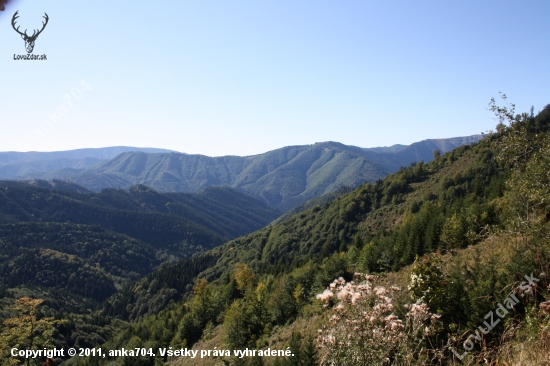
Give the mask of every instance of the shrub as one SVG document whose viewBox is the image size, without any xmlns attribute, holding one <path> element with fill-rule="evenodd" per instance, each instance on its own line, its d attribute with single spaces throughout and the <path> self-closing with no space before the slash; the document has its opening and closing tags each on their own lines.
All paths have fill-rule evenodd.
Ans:
<svg viewBox="0 0 550 366">
<path fill-rule="evenodd" d="M 388 288 L 374 285 L 377 279 L 375 276 L 358 273 L 355 276 L 356 280 L 366 279 L 362 282 L 346 282 L 342 277 L 336 280 L 321 294 L 317 295 L 318 299 L 324 302 L 324 307 L 327 311 L 327 323 L 318 332 L 318 347 L 323 350 L 321 357 L 321 365 L 358 365 L 411 364 L 425 360 L 441 358 L 441 354 L 437 354 L 430 350 L 428 339 L 438 326 L 440 316 L 430 312 L 428 306 L 422 302 L 406 305 L 407 313 L 404 320 L 398 318 L 394 313 L 393 297 L 400 289 L 394 286 Z"/>
</svg>

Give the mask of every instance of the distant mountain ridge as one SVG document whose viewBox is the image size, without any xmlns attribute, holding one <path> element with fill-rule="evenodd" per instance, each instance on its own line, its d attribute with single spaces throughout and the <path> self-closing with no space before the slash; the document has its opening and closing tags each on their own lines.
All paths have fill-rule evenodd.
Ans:
<svg viewBox="0 0 550 366">
<path fill-rule="evenodd" d="M 36 161 L 43 161 L 61 159 L 94 158 L 104 160 L 110 159 L 121 153 L 131 151 L 138 151 L 150 153 L 169 152 L 174 152 L 173 150 L 154 148 L 144 148 L 124 146 L 112 146 L 114 147 L 94 148 L 86 148 L 63 151 L 43 152 L 32 151 L 28 152 L 15 152 L 11 151 L 5 152 L 0 152 L 0 166 L 17 163 Z"/>
<path fill-rule="evenodd" d="M 94 191 L 106 188 L 128 188 L 139 183 L 162 192 L 196 192 L 211 186 L 228 186 L 261 200 L 282 211 L 287 211 L 313 198 L 334 192 L 342 186 L 355 187 L 363 183 L 379 180 L 402 167 L 421 160 L 426 162 L 433 159 L 433 151 L 439 149 L 443 153 L 462 145 L 478 141 L 482 135 L 447 139 L 425 140 L 408 146 L 402 145 L 380 148 L 363 148 L 345 145 L 337 142 L 322 142 L 311 145 L 289 146 L 256 155 L 243 157 L 237 156 L 210 157 L 202 155 L 191 155 L 173 152 L 150 152 L 138 151 L 124 152 L 114 157 L 83 169 L 79 169 L 68 165 L 60 169 L 27 174 L 19 177 L 26 179 L 60 179 L 72 182 Z"/>
<path fill-rule="evenodd" d="M 172 150 L 152 148 L 142 148 L 122 146 L 113 146 L 115 147 L 95 148 L 87 148 L 64 151 L 46 152 L 0 152 L 0 179 L 11 179 L 28 177 L 39 178 L 52 171 L 64 169 L 68 169 L 72 174 L 98 163 L 112 158 L 122 153 L 132 151 L 138 151 L 148 153 L 166 153 L 173 152 Z"/>
<path fill-rule="evenodd" d="M 123 153 L 112 159 L 98 164 L 70 177 L 64 179 L 97 191 L 106 188 L 122 188 L 137 184 L 142 184 L 160 191 L 195 192 L 209 186 L 229 186 L 253 197 L 261 200 L 281 210 L 285 211 L 310 199 L 334 191 L 343 185 L 354 186 L 369 181 L 381 179 L 392 171 L 385 166 L 399 166 L 398 162 L 391 161 L 375 153 L 363 151 L 359 148 L 332 142 L 311 145 L 286 147 L 255 156 L 240 157 L 236 156 L 212 157 L 172 153 L 166 154 L 149 154 L 138 152 Z M 51 174 L 50 179 L 56 177 Z"/>
<path fill-rule="evenodd" d="M 478 141 L 484 138 L 484 135 L 478 135 L 441 139 L 429 139 L 414 143 L 410 145 L 402 145 L 398 144 L 386 147 L 363 148 L 363 150 L 386 154 L 394 154 L 404 161 L 410 160 L 409 164 L 414 161 L 421 161 L 428 162 L 433 160 L 433 152 L 438 149 L 442 154 L 455 149 L 463 145 L 467 145 Z"/>
</svg>

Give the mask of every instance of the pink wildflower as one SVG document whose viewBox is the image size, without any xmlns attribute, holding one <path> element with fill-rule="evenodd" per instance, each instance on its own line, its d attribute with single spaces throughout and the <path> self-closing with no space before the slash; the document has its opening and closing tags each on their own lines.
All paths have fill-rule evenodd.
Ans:
<svg viewBox="0 0 550 366">
<path fill-rule="evenodd" d="M 331 290 L 325 289 L 326 290 L 322 293 L 317 295 L 316 298 L 324 302 L 328 301 L 330 298 L 334 296 L 334 295 Z"/>
</svg>

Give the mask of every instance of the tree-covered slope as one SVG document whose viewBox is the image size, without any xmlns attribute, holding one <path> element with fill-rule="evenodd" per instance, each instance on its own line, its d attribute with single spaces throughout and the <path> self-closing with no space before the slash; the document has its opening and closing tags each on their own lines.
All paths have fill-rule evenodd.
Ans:
<svg viewBox="0 0 550 366">
<path fill-rule="evenodd" d="M 22 182 L 0 181 L 0 222 L 66 222 L 90 225 L 99 225 L 105 229 L 125 234 L 153 245 L 156 249 L 166 251 L 179 257 L 183 257 L 221 244 L 226 240 L 261 228 L 280 215 L 277 211 L 258 201 L 228 188 L 213 188 L 194 194 L 160 194 L 144 186 L 137 186 L 127 191 L 112 189 L 97 193 L 89 194 L 72 191 L 56 190 L 41 181 Z"/>
<path fill-rule="evenodd" d="M 303 211 L 308 210 L 316 206 L 321 206 L 332 201 L 338 197 L 345 194 L 351 192 L 354 188 L 346 186 L 342 186 L 337 190 L 327 194 L 311 199 L 304 203 L 297 206 L 290 210 L 286 212 L 278 218 L 273 222 L 275 224 L 280 223 L 294 216 Z"/>
<path fill-rule="evenodd" d="M 328 203 L 300 213 L 278 224 L 267 227 L 255 233 L 236 239 L 213 250 L 212 254 L 219 253 L 218 265 L 204 273 L 210 278 L 217 278 L 232 263 L 241 261 L 255 268 L 269 269 L 276 272 L 301 265 L 319 256 L 324 257 L 340 249 L 372 241 L 375 248 L 383 248 L 386 240 L 401 243 L 392 253 L 377 253 L 374 263 L 383 260 L 382 255 L 388 256 L 390 268 L 398 268 L 413 261 L 415 255 L 440 249 L 446 245 L 437 234 L 441 231 L 446 220 L 462 208 L 470 208 L 479 220 L 473 225 L 472 230 L 479 230 L 494 219 L 493 208 L 488 204 L 502 192 L 505 173 L 499 170 L 494 162 L 488 140 L 472 147 L 464 146 L 428 164 L 420 163 L 391 175 L 382 181 L 365 185 Z M 426 236 L 433 234 L 433 240 L 424 247 Z M 423 220 L 433 226 L 423 228 Z"/>
<path fill-rule="evenodd" d="M 65 310 L 82 311 L 93 304 L 104 300 L 125 285 L 144 276 L 160 265 L 162 260 L 155 249 L 147 244 L 124 235 L 104 230 L 98 226 L 80 225 L 61 223 L 17 223 L 0 225 L 0 287 L 5 289 L 19 287 L 47 289 L 57 308 L 64 306 Z M 74 305 L 74 299 L 82 301 L 82 304 Z"/>
<path fill-rule="evenodd" d="M 165 262 L 188 257 L 219 245 L 228 240 L 261 228 L 279 216 L 279 212 L 263 203 L 227 187 L 212 187 L 193 194 L 177 193 L 161 194 L 144 186 L 136 186 L 128 190 L 108 189 L 96 194 L 72 183 L 57 181 L 50 182 L 36 180 L 32 181 L 0 181 L 0 296 L 9 293 L 38 294 L 45 290 L 51 307 L 81 313 L 87 309 L 94 309 L 104 300 L 131 282 L 143 277 Z M 161 301 L 158 306 L 150 301 L 151 308 L 161 308 L 167 304 Z"/>
</svg>

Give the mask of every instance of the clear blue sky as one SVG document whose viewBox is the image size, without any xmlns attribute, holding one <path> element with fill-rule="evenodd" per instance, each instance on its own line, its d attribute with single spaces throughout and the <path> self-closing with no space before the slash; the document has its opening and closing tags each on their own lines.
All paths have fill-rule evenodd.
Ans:
<svg viewBox="0 0 550 366">
<path fill-rule="evenodd" d="M 0 15 L 0 61 L 1 151 L 48 151 L 120 145 L 164 148 L 213 156 L 256 154 L 284 146 L 308 144 L 329 140 L 364 147 L 406 144 L 425 139 L 471 135 L 492 129 L 496 124 L 486 104 L 502 90 L 520 111 L 539 110 L 549 103 L 550 57 L 550 1 L 458 1 L 422 0 L 390 1 L 283 1 L 110 1 L 12 0 Z M 11 17 L 19 9 L 21 30 L 38 28 L 46 11 L 50 22 L 36 41 L 34 54 L 47 54 L 48 61 L 14 61 L 14 54 L 26 54 L 23 41 L 11 27 Z M 63 104 L 68 112 L 55 123 L 44 122 Z M 80 96 L 81 79 L 92 87 Z"/>
</svg>

